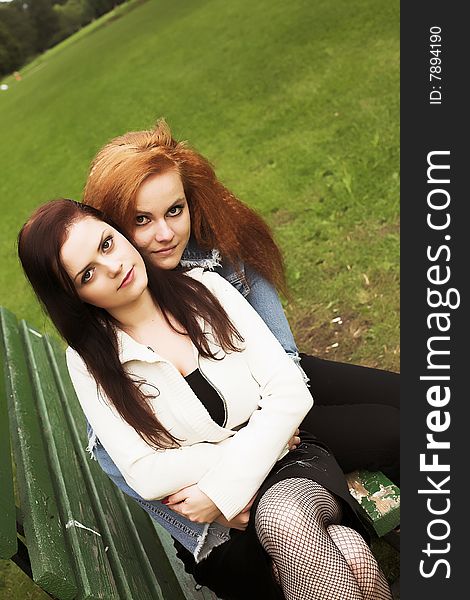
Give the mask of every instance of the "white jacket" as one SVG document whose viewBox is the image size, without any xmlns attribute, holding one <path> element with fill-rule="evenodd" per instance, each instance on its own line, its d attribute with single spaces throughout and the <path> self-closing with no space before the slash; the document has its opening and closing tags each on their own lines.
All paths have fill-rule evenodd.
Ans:
<svg viewBox="0 0 470 600">
<path fill-rule="evenodd" d="M 96 435 L 130 486 L 145 499 L 159 499 L 195 483 L 216 505 L 229 521 L 241 511 L 258 489 L 275 462 L 287 453 L 287 442 L 312 406 L 312 399 L 299 370 L 249 303 L 227 282 L 217 274 L 197 268 L 187 274 L 203 283 L 218 299 L 244 340 L 241 352 L 224 353 L 215 343 L 206 324 L 212 350 L 218 350 L 217 360 L 202 358 L 193 347 L 200 371 L 223 397 L 226 413 L 225 428 L 217 425 L 176 368 L 169 362 L 122 331 L 118 330 L 120 358 L 127 372 L 146 382 L 142 390 L 156 396 L 151 404 L 159 421 L 182 444 L 180 448 L 153 450 L 119 414 L 98 390 L 97 385 L 77 353 L 68 347 L 66 354 L 68 369 L 81 406 Z M 237 432 L 232 429 L 247 421 L 247 425 Z"/>
</svg>

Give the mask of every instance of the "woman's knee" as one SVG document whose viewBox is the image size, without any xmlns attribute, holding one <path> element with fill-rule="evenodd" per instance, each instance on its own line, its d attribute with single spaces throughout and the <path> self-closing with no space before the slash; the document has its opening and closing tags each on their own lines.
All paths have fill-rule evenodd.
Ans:
<svg viewBox="0 0 470 600">
<path fill-rule="evenodd" d="M 337 501 L 332 494 L 319 484 L 313 481 L 305 479 L 289 479 L 278 483 L 265 492 L 258 505 L 255 517 L 255 525 L 259 536 L 268 536 L 274 538 L 282 544 L 300 535 L 306 527 L 311 531 L 316 528 L 325 531 L 327 524 L 339 521 L 341 509 Z"/>
<path fill-rule="evenodd" d="M 365 574 L 373 575 L 379 573 L 379 567 L 377 562 L 369 547 L 361 535 L 353 529 L 342 525 L 332 525 L 327 528 L 328 533 L 338 548 L 356 577 Z"/>
</svg>

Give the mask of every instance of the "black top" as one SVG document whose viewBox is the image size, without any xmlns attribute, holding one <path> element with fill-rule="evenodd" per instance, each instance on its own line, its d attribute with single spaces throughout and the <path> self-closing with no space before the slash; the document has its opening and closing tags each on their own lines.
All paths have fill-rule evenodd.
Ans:
<svg viewBox="0 0 470 600">
<path fill-rule="evenodd" d="M 223 426 L 225 422 L 225 410 L 223 401 L 217 392 L 212 386 L 204 377 L 198 369 L 197 369 L 186 376 L 185 379 L 188 384 L 209 413 L 211 419 L 220 426 Z"/>
</svg>

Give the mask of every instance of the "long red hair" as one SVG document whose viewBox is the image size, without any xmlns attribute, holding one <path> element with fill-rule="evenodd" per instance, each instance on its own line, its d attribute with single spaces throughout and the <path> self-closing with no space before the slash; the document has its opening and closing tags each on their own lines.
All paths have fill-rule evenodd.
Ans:
<svg viewBox="0 0 470 600">
<path fill-rule="evenodd" d="M 237 198 L 219 181 L 209 161 L 182 141 L 178 142 L 173 138 L 166 122 L 161 118 L 154 129 L 127 133 L 112 140 L 101 149 L 93 160 L 85 188 L 83 201 L 107 214 L 132 236 L 136 207 L 136 195 L 141 185 L 150 175 L 174 169 L 180 174 L 189 206 L 192 234 L 199 246 L 206 250 L 218 248 L 224 260 L 236 266 L 241 261 L 250 266 L 279 289 L 286 292 L 286 285 L 282 255 L 268 226 L 260 216 Z"/>
</svg>

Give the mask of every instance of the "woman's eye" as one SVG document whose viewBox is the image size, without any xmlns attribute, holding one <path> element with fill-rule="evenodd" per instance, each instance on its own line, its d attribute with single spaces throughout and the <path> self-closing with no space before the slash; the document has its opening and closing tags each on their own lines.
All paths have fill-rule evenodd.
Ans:
<svg viewBox="0 0 470 600">
<path fill-rule="evenodd" d="M 103 241 L 102 248 L 103 251 L 109 250 L 109 248 L 111 248 L 113 240 L 111 235 Z"/>
<path fill-rule="evenodd" d="M 169 209 L 167 214 L 170 216 L 178 216 L 183 210 L 184 206 L 182 205 L 177 205 L 175 206 L 174 206 Z"/>
<path fill-rule="evenodd" d="M 135 219 L 136 225 L 143 225 L 147 224 L 150 220 L 149 218 L 143 215 L 137 215 Z"/>
<path fill-rule="evenodd" d="M 83 274 L 81 279 L 81 283 L 84 284 L 88 282 L 91 278 L 93 273 L 92 269 L 87 269 Z"/>
</svg>

